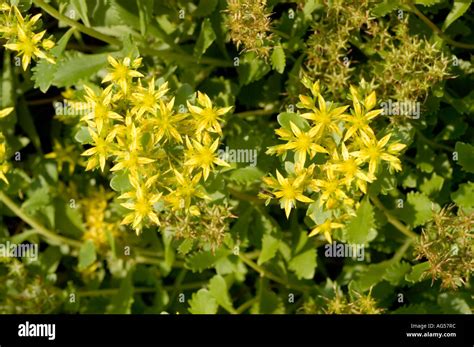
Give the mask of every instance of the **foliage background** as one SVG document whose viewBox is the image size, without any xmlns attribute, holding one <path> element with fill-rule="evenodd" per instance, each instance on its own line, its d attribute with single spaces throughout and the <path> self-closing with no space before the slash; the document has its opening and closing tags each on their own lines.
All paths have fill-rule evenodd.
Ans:
<svg viewBox="0 0 474 347">
<path fill-rule="evenodd" d="M 286 1 L 256 1 L 249 11 L 269 19 L 268 28 L 239 27 L 229 15 L 227 2 L 222 0 L 179 1 L 119 0 L 13 1 L 24 13 L 43 13 L 42 25 L 58 44 L 53 52 L 56 65 L 41 60 L 25 71 L 15 64 L 14 53 L 2 49 L 1 108 L 15 106 L 14 114 L 0 120 L 10 151 L 9 186 L 1 182 L 0 236 L 3 241 L 40 243 L 39 262 L 4 259 L 0 265 L 0 312 L 5 313 L 376 313 L 470 313 L 473 303 L 471 273 L 473 265 L 472 248 L 473 175 L 472 116 L 474 105 L 472 54 L 474 18 L 469 1 Z M 122 56 L 138 51 L 144 59 L 145 73 L 167 81 L 176 95 L 176 105 L 185 104 L 197 90 L 207 93 L 218 106 L 235 106 L 234 113 L 225 117 L 224 144 L 235 149 L 257 149 L 257 167 L 242 164 L 212 177 L 206 186 L 215 204 L 232 206 L 225 239 L 216 251 L 200 249 L 157 228 L 148 228 L 139 236 L 124 227 L 113 237 L 102 224 L 102 240 L 83 238 L 91 227 L 87 216 L 104 214 L 104 224 L 125 213 L 116 200 L 120 179 L 110 182 L 111 173 L 84 172 L 80 128 L 77 117 L 55 116 L 54 102 L 63 99 L 62 91 L 89 82 L 99 83 L 107 67 L 107 55 Z M 403 171 L 396 175 L 386 172 L 369 188 L 369 198 L 353 222 L 344 229 L 346 239 L 366 244 L 364 261 L 324 257 L 324 238 L 307 238 L 308 231 L 315 223 L 321 211 L 298 209 L 287 219 L 277 203 L 266 206 L 258 196 L 263 176 L 285 166 L 278 158 L 265 155 L 266 148 L 278 143 L 273 130 L 283 121 L 277 115 L 294 106 L 303 88 L 301 70 L 314 79 L 320 79 L 331 101 L 346 101 L 350 84 L 377 90 L 379 100 L 409 100 L 423 103 L 420 119 L 388 115 L 377 126 L 390 128 L 408 147 L 402 157 Z M 244 28 L 265 35 L 257 48 L 243 34 Z M 109 197 L 105 210 L 89 200 L 96 193 Z M 452 219 L 441 218 L 440 208 L 455 202 Z M 423 229 L 432 237 L 434 248 L 418 240 Z M 441 285 L 454 280 L 455 289 Z M 400 198 L 404 207 L 396 208 Z"/>
</svg>

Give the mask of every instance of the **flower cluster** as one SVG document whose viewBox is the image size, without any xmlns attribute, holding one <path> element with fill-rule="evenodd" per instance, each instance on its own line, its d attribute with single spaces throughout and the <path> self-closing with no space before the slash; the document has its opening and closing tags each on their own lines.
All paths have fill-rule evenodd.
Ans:
<svg viewBox="0 0 474 347">
<path fill-rule="evenodd" d="M 388 99 L 422 101 L 433 86 L 449 77 L 448 67 L 449 60 L 440 47 L 439 43 L 433 43 L 421 36 L 410 34 L 408 15 L 401 12 L 393 11 L 388 18 L 377 17 L 373 12 L 373 2 L 366 0 L 349 1 L 336 0 L 325 1 L 320 18 L 313 24 L 313 32 L 308 39 L 307 44 L 305 67 L 314 79 L 319 79 L 327 86 L 333 100 L 340 101 L 349 84 L 366 78 L 382 100 Z M 353 39 L 356 35 L 359 39 L 357 44 Z"/>
<path fill-rule="evenodd" d="M 53 64 L 55 63 L 54 59 L 47 53 L 55 44 L 51 37 L 45 39 L 46 30 L 35 32 L 35 28 L 38 24 L 41 14 L 32 16 L 23 17 L 21 13 L 17 7 L 13 5 L 11 6 L 3 0 L 0 0 L 0 38 L 8 40 L 4 46 L 8 49 L 19 53 L 16 53 L 23 58 L 21 61 L 23 70 L 25 71 L 33 58 L 44 59 Z"/>
<path fill-rule="evenodd" d="M 467 213 L 459 209 L 458 216 L 453 213 L 454 205 L 451 205 L 434 214 L 433 219 L 424 230 L 415 248 L 415 253 L 418 260 L 426 259 L 430 266 L 425 275 L 430 275 L 433 281 L 440 279 L 442 288 L 455 290 L 462 286 L 468 285 L 471 274 L 474 270 L 473 244 L 474 238 L 473 229 L 474 223 L 474 212 Z"/>
<path fill-rule="evenodd" d="M 119 189 L 122 193 L 119 198 L 128 211 L 121 224 L 131 225 L 138 235 L 145 226 L 161 225 L 159 214 L 167 210 L 177 211 L 181 210 L 196 216 L 201 213 L 196 201 L 208 198 L 202 183 L 220 167 L 230 166 L 219 158 L 217 151 L 222 133 L 221 126 L 222 116 L 230 111 L 232 107 L 219 108 L 213 105 L 209 97 L 203 93 L 197 92 L 197 105 L 187 102 L 187 113 L 184 105 L 178 105 L 180 110 L 186 112 L 177 112 L 175 105 L 175 98 L 168 95 L 169 88 L 167 82 L 159 84 L 151 77 L 144 86 L 144 75 L 137 70 L 141 64 L 141 58 L 132 59 L 128 57 L 118 60 L 109 55 L 108 60 L 111 67 L 102 82 L 108 84 L 105 88 L 84 86 L 84 95 L 81 101 L 86 114 L 81 118 L 87 129 L 90 147 L 82 155 L 87 157 L 86 170 L 100 169 L 105 172 L 108 160 L 113 163 L 110 170 L 113 174 L 112 182 L 119 182 Z"/>
<path fill-rule="evenodd" d="M 98 249 L 106 246 L 110 238 L 115 238 L 117 235 L 118 227 L 117 223 L 110 220 L 109 201 L 114 196 L 113 192 L 106 192 L 101 186 L 98 191 L 94 192 L 88 196 L 81 199 L 81 209 L 83 213 L 85 222 L 85 227 L 86 231 L 83 235 L 83 240 L 92 240 Z"/>
<path fill-rule="evenodd" d="M 307 204 L 317 203 L 317 208 L 323 209 L 328 216 L 325 221 L 314 228 L 309 236 L 323 233 L 328 242 L 332 242 L 332 231 L 343 227 L 345 222 L 353 216 L 361 196 L 367 193 L 367 184 L 375 181 L 382 165 L 388 165 L 389 170 L 401 171 L 401 163 L 397 156 L 406 145 L 391 140 L 392 134 L 388 133 L 383 136 L 375 133 L 370 123 L 381 114 L 382 109 L 374 109 L 377 95 L 373 92 L 363 98 L 355 88 L 351 86 L 352 110 L 347 106 L 336 107 L 333 103 L 326 102 L 320 91 L 319 81 L 314 83 L 305 77 L 302 83 L 311 91 L 311 95 L 300 95 L 297 107 L 303 110 L 303 113 L 286 113 L 291 116 L 288 125 L 284 125 L 275 132 L 286 143 L 270 147 L 266 153 L 280 155 L 284 159 L 292 155 L 294 160 L 286 165 L 288 176 L 286 177 L 277 170 L 276 177 L 265 177 L 264 182 L 270 192 L 261 194 L 269 203 L 272 198 L 279 199 L 281 207 L 285 209 L 287 218 L 298 201 Z"/>
<path fill-rule="evenodd" d="M 38 274 L 38 269 L 33 265 L 26 264 L 16 258 L 10 257 L 0 257 L 0 280 L 2 284 L 0 288 L 0 296 L 1 300 L 0 307 L 0 314 L 44 314 L 57 312 L 64 299 L 61 290 L 53 285 L 52 280 L 46 280 Z"/>
<path fill-rule="evenodd" d="M 340 287 L 334 286 L 332 295 L 329 297 L 322 297 L 318 303 L 312 298 L 305 302 L 300 311 L 306 314 L 379 314 L 383 313 L 383 309 L 379 308 L 376 300 L 371 296 L 371 291 L 367 294 L 361 294 L 352 290 L 348 295 L 343 293 Z"/>
<path fill-rule="evenodd" d="M 9 171 L 9 165 L 7 161 L 8 156 L 7 155 L 7 151 L 6 140 L 4 135 L 2 131 L 0 131 L 0 180 L 4 181 L 7 185 L 9 183 L 7 178 L 5 174 Z M 12 112 L 14 108 L 13 107 L 9 107 L 2 110 L 0 110 L 0 119 L 1 119 L 7 116 Z"/>
<path fill-rule="evenodd" d="M 229 0 L 227 9 L 228 17 L 228 24 L 230 31 L 230 36 L 235 45 L 239 48 L 243 46 L 244 50 L 256 52 L 257 56 L 267 57 L 271 49 L 273 40 L 271 32 L 271 25 L 270 14 L 267 10 L 266 5 L 267 0 Z"/>
<path fill-rule="evenodd" d="M 200 211 L 200 215 L 194 215 L 181 211 L 171 211 L 165 214 L 162 223 L 163 227 L 168 230 L 178 239 L 182 239 L 183 243 L 179 249 L 181 253 L 185 254 L 196 245 L 198 249 L 210 249 L 213 253 L 223 243 L 226 233 L 229 229 L 228 219 L 236 217 L 231 214 L 231 208 L 225 205 L 209 205 L 204 201 L 200 201 L 196 204 Z"/>
</svg>

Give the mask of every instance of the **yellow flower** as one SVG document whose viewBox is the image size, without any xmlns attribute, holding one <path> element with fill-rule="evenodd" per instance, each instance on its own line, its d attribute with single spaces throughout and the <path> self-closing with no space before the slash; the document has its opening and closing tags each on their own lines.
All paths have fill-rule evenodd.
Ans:
<svg viewBox="0 0 474 347">
<path fill-rule="evenodd" d="M 13 107 L 8 107 L 2 110 L 0 110 L 0 119 L 5 117 L 9 115 L 14 109 Z"/>
<path fill-rule="evenodd" d="M 201 173 L 199 173 L 191 179 L 190 176 L 190 172 L 186 172 L 183 174 L 176 170 L 174 172 L 177 184 L 175 190 L 170 190 L 170 194 L 165 197 L 166 201 L 171 204 L 173 209 L 176 210 L 185 208 L 190 209 L 192 197 L 197 197 L 203 199 L 209 198 L 208 197 L 203 190 L 203 188 L 199 184 L 201 177 Z"/>
<path fill-rule="evenodd" d="M 321 146 L 315 143 L 317 140 L 317 135 L 318 129 L 313 128 L 306 132 L 301 131 L 294 123 L 290 121 L 290 126 L 292 131 L 292 135 L 288 140 L 287 138 L 288 143 L 280 146 L 281 149 L 290 150 L 294 150 L 296 163 L 298 163 L 302 166 L 304 166 L 306 159 L 306 154 L 309 154 L 310 158 L 312 159 L 316 153 L 327 153 L 327 150 Z"/>
<path fill-rule="evenodd" d="M 18 56 L 22 56 L 22 67 L 25 71 L 30 63 L 33 56 L 35 56 L 42 59 L 46 59 L 49 63 L 55 64 L 55 61 L 38 48 L 37 45 L 40 42 L 46 31 L 35 34 L 30 37 L 25 33 L 21 27 L 18 27 L 18 41 L 14 43 L 5 44 L 4 46 L 8 49 L 15 51 L 18 51 Z"/>
<path fill-rule="evenodd" d="M 345 142 L 355 134 L 359 134 L 361 136 L 367 136 L 376 137 L 372 129 L 369 125 L 372 119 L 373 119 L 382 113 L 382 109 L 375 110 L 367 112 L 364 112 L 362 108 L 356 92 L 354 88 L 351 88 L 351 90 L 353 101 L 353 114 L 344 116 L 343 118 L 345 122 L 349 123 L 346 133 L 344 137 Z M 376 104 L 375 95 L 372 92 L 369 99 L 364 102 L 367 105 L 371 107 Z"/>
<path fill-rule="evenodd" d="M 6 184 L 10 184 L 5 174 L 9 171 L 10 166 L 7 162 L 7 149 L 6 145 L 5 138 L 2 132 L 0 130 L 0 180 L 3 180 Z M 14 109 L 13 107 L 9 107 L 2 110 L 0 110 L 0 119 L 5 117 L 9 115 Z"/>
<path fill-rule="evenodd" d="M 221 159 L 216 156 L 216 152 L 219 143 L 219 139 L 216 139 L 211 145 L 207 144 L 202 144 L 193 139 L 194 140 L 190 140 L 186 136 L 186 145 L 188 149 L 186 156 L 187 160 L 185 161 L 184 165 L 188 166 L 191 170 L 198 169 L 202 169 L 204 180 L 208 180 L 207 179 L 211 171 L 214 170 L 214 164 L 221 166 L 230 167 L 228 163 Z"/>
<path fill-rule="evenodd" d="M 388 134 L 381 139 L 377 141 L 377 138 L 370 138 L 367 136 L 362 136 L 362 141 L 365 146 L 358 151 L 353 152 L 353 155 L 358 157 L 363 160 L 369 162 L 369 173 L 373 175 L 376 171 L 378 165 L 381 160 L 388 162 L 391 168 L 395 169 L 397 171 L 401 171 L 401 163 L 399 159 L 393 154 L 397 154 L 401 150 L 406 147 L 406 145 L 398 143 L 391 144 L 387 149 L 384 149 L 388 142 L 392 134 Z"/>
<path fill-rule="evenodd" d="M 142 58 L 138 58 L 131 61 L 130 57 L 125 57 L 122 62 L 118 61 L 110 55 L 106 58 L 112 67 L 111 71 L 106 75 L 102 81 L 102 83 L 113 82 L 119 85 L 125 95 L 127 95 L 128 90 L 128 86 L 131 81 L 133 77 L 143 77 L 143 74 L 135 70 L 141 65 Z"/>
<path fill-rule="evenodd" d="M 156 114 L 153 118 L 147 119 L 143 124 L 144 128 L 152 127 L 155 138 L 155 144 L 165 138 L 164 142 L 166 143 L 169 140 L 174 139 L 176 142 L 181 143 L 183 142 L 182 137 L 178 128 L 179 124 L 189 115 L 185 114 L 174 114 L 173 110 L 174 104 L 174 97 L 167 103 L 166 103 L 159 99 L 159 108 Z"/>
<path fill-rule="evenodd" d="M 101 91 L 98 95 L 89 87 L 85 85 L 83 89 L 87 92 L 85 98 L 88 103 L 87 105 L 92 109 L 88 114 L 80 119 L 86 121 L 90 128 L 96 128 L 99 134 L 102 133 L 105 124 L 107 128 L 111 120 L 122 120 L 122 116 L 112 110 L 113 106 L 111 103 L 112 101 L 112 85 L 109 86 Z"/>
<path fill-rule="evenodd" d="M 5 174 L 9 171 L 10 167 L 8 163 L 6 162 L 2 162 L 4 163 L 0 163 L 0 179 L 4 181 L 8 186 L 9 182 Z"/>
<path fill-rule="evenodd" d="M 118 227 L 117 223 L 111 223 L 106 220 L 106 213 L 108 206 L 108 200 L 112 198 L 115 194 L 112 192 L 106 192 L 102 186 L 100 186 L 99 190 L 88 196 L 80 201 L 81 209 L 84 216 L 86 229 L 82 237 L 83 240 L 92 240 L 97 247 L 103 247 L 107 244 L 108 238 L 107 234 L 117 237 Z"/>
<path fill-rule="evenodd" d="M 148 85 L 148 90 L 140 86 L 139 91 L 132 94 L 132 101 L 134 105 L 131 111 L 139 120 L 145 112 L 154 113 L 158 107 L 158 103 L 163 96 L 167 93 L 168 89 L 168 82 L 163 83 L 156 91 L 155 88 L 155 80 L 156 79 L 152 78 Z"/>
<path fill-rule="evenodd" d="M 196 121 L 196 132 L 200 133 L 205 130 L 211 132 L 222 134 L 222 130 L 220 125 L 221 117 L 222 116 L 230 111 L 233 107 L 218 108 L 214 108 L 210 99 L 207 95 L 198 91 L 197 96 L 197 101 L 203 108 L 196 106 L 194 106 L 188 102 L 187 103 L 188 108 L 190 112 L 194 117 Z"/>
<path fill-rule="evenodd" d="M 303 173 L 296 178 L 284 178 L 277 169 L 276 171 L 277 181 L 273 178 L 269 177 L 264 178 L 264 182 L 270 187 L 274 189 L 273 195 L 274 193 L 275 198 L 279 199 L 281 206 L 284 207 L 287 218 L 288 218 L 292 208 L 296 206 L 296 201 L 307 203 L 313 202 L 313 200 L 303 195 L 304 189 L 302 185 L 306 177 Z"/>
<path fill-rule="evenodd" d="M 131 213 L 127 214 L 120 224 L 132 224 L 132 228 L 136 231 L 137 235 L 140 233 L 145 223 L 149 221 L 159 226 L 160 222 L 158 216 L 154 210 L 153 205 L 159 201 L 163 193 L 154 194 L 149 192 L 158 177 L 157 175 L 151 177 L 146 180 L 145 184 L 140 184 L 136 176 L 132 175 L 129 175 L 130 182 L 134 189 L 135 190 L 122 194 L 118 199 L 126 199 L 130 200 L 120 205 L 132 211 Z"/>
<path fill-rule="evenodd" d="M 339 172 L 344 176 L 342 180 L 348 188 L 355 179 L 356 184 L 363 193 L 366 193 L 367 182 L 373 182 L 376 178 L 371 174 L 366 174 L 360 167 L 364 162 L 364 160 L 360 158 L 354 158 L 354 156 L 351 156 L 346 147 L 342 141 L 341 147 L 342 157 L 341 161 L 338 154 L 335 150 L 332 158 L 337 162 L 331 165 L 334 171 Z"/>
<path fill-rule="evenodd" d="M 347 200 L 348 198 L 345 192 L 341 188 L 341 180 L 332 178 L 327 179 L 329 180 L 314 179 L 311 183 L 312 188 L 315 190 L 320 190 L 321 192 L 319 205 L 322 206 L 326 202 L 326 207 L 330 209 L 336 205 L 338 201 L 344 201 L 348 205 L 350 204 L 350 200 Z"/>
<path fill-rule="evenodd" d="M 336 229 L 341 228 L 345 225 L 332 221 L 331 219 L 325 219 L 327 220 L 323 223 L 314 228 L 309 235 L 311 237 L 321 233 L 325 236 L 326 240 L 330 243 L 332 243 L 332 239 L 331 234 L 333 229 Z"/>
<path fill-rule="evenodd" d="M 66 162 L 68 165 L 70 175 L 74 172 L 75 166 L 78 162 L 80 158 L 77 158 L 76 149 L 74 145 L 70 145 L 63 147 L 59 141 L 54 140 L 53 148 L 52 152 L 45 155 L 45 158 L 52 159 L 56 159 L 57 163 L 58 172 L 61 173 L 63 166 Z"/>
<path fill-rule="evenodd" d="M 88 149 L 81 154 L 83 156 L 90 156 L 87 162 L 86 171 L 92 170 L 99 165 L 103 173 L 107 158 L 112 153 L 113 147 L 113 141 L 115 136 L 115 132 L 111 132 L 104 138 L 97 134 L 93 129 L 89 128 L 89 131 L 93 141 L 93 147 Z"/>
<path fill-rule="evenodd" d="M 347 110 L 348 106 L 338 107 L 333 109 L 332 104 L 328 107 L 326 106 L 326 102 L 322 96 L 323 95 L 318 94 L 318 103 L 319 109 L 314 107 L 312 112 L 302 114 L 300 116 L 313 122 L 315 131 L 318 136 L 323 136 L 328 130 L 336 134 L 341 135 L 341 132 L 339 127 L 339 123 L 345 115 L 342 114 Z M 303 97 L 305 96 L 300 95 L 300 100 L 302 105 L 307 105 L 308 101 Z"/>
</svg>

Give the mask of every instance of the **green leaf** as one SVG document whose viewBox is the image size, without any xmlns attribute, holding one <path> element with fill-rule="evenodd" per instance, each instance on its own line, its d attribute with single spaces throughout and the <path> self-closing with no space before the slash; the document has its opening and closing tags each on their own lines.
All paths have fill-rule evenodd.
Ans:
<svg viewBox="0 0 474 347">
<path fill-rule="evenodd" d="M 86 240 L 88 241 L 84 242 L 79 251 L 78 263 L 78 267 L 79 271 L 85 270 L 85 269 L 91 265 L 96 261 L 97 257 L 95 246 L 93 241 L 91 240 Z"/>
<path fill-rule="evenodd" d="M 306 250 L 294 256 L 289 263 L 288 268 L 293 271 L 296 275 L 298 279 L 308 279 L 308 280 L 313 278 L 315 273 L 317 263 L 316 262 L 316 250 L 313 246 L 312 248 Z"/>
<path fill-rule="evenodd" d="M 398 286 L 404 280 L 405 276 L 411 268 L 410 264 L 406 262 L 396 262 L 398 263 L 394 263 L 387 268 L 384 275 L 383 274 L 383 279 L 387 281 L 394 286 Z"/>
<path fill-rule="evenodd" d="M 461 165 L 465 172 L 474 173 L 474 147 L 470 144 L 463 143 L 461 142 L 457 142 L 455 146 L 455 150 L 458 154 L 458 164 Z"/>
<path fill-rule="evenodd" d="M 82 220 L 82 216 L 79 208 L 75 207 L 76 208 L 71 207 L 70 203 L 60 198 L 54 198 L 55 216 L 55 225 L 57 229 L 62 231 L 66 235 L 72 236 L 73 237 L 80 238 L 85 229 Z"/>
<path fill-rule="evenodd" d="M 433 173 L 429 179 L 423 178 L 423 182 L 420 186 L 420 188 L 421 192 L 422 192 L 428 196 L 432 196 L 435 197 L 441 190 L 443 186 L 444 181 L 443 177 L 439 176 L 435 173 Z"/>
<path fill-rule="evenodd" d="M 459 206 L 466 209 L 473 209 L 474 207 L 474 183 L 470 182 L 460 184 L 458 189 L 457 191 L 452 193 L 451 196 L 452 200 Z"/>
<path fill-rule="evenodd" d="M 121 282 L 120 288 L 116 294 L 112 298 L 111 302 L 107 308 L 107 313 L 112 314 L 130 314 L 132 305 L 134 301 L 133 294 L 134 294 L 133 277 L 133 269 L 130 269 L 127 274 L 127 275 Z"/>
<path fill-rule="evenodd" d="M 422 5 L 425 6 L 432 6 L 439 3 L 443 1 L 444 0 L 416 0 L 415 3 L 416 4 Z"/>
<path fill-rule="evenodd" d="M 373 208 L 368 199 L 364 199 L 361 203 L 359 207 L 356 212 L 356 216 L 349 222 L 345 231 L 346 238 L 349 243 L 363 244 L 369 241 L 370 237 L 370 232 L 375 226 L 374 213 Z"/>
<path fill-rule="evenodd" d="M 16 113 L 17 113 L 18 123 L 28 136 L 38 152 L 42 153 L 40 138 L 36 129 L 36 127 L 31 114 L 25 100 L 23 96 L 21 96 L 18 102 Z"/>
<path fill-rule="evenodd" d="M 142 36 L 146 35 L 147 33 L 147 29 L 149 26 L 151 19 L 152 14 L 153 16 L 153 0 L 137 0 L 137 3 L 139 16 L 140 32 Z"/>
<path fill-rule="evenodd" d="M 83 54 L 78 52 L 74 52 L 65 55 L 65 57 L 58 66 L 53 83 L 56 87 L 68 87 L 76 84 L 80 81 L 88 80 L 100 70 L 107 66 L 107 59 L 108 53 L 94 54 Z"/>
<path fill-rule="evenodd" d="M 10 52 L 4 50 L 3 65 L 2 77 L 1 94 L 1 108 L 11 107 L 15 105 L 15 96 L 14 79 L 13 72 L 11 64 Z"/>
<path fill-rule="evenodd" d="M 311 14 L 319 7 L 321 6 L 320 2 L 315 0 L 306 0 L 303 9 L 304 16 L 308 19 L 311 18 Z"/>
<path fill-rule="evenodd" d="M 207 18 L 202 22 L 200 34 L 194 48 L 194 55 L 200 58 L 205 52 L 209 48 L 216 38 L 212 25 L 209 18 Z"/>
<path fill-rule="evenodd" d="M 302 118 L 299 114 L 295 113 L 287 112 L 283 112 L 278 115 L 277 118 L 278 123 L 284 128 L 291 131 L 291 129 L 290 122 L 294 123 L 298 128 L 304 131 L 308 130 L 310 128 L 309 124 L 306 119 Z"/>
<path fill-rule="evenodd" d="M 53 274 L 56 272 L 61 260 L 62 256 L 61 252 L 59 247 L 55 246 L 48 246 L 48 248 L 43 252 L 41 252 L 40 259 L 40 263 L 42 268 L 46 273 Z"/>
<path fill-rule="evenodd" d="M 110 180 L 110 185 L 112 189 L 118 192 L 123 192 L 128 190 L 132 188 L 132 186 L 129 180 L 129 176 L 128 172 L 124 171 L 119 171 L 113 175 L 111 181 Z"/>
<path fill-rule="evenodd" d="M 33 213 L 37 211 L 50 204 L 52 200 L 50 195 L 49 188 L 46 186 L 35 190 L 29 195 L 27 200 L 25 200 L 21 207 L 28 213 Z"/>
<path fill-rule="evenodd" d="M 271 259 L 275 256 L 278 249 L 280 240 L 268 234 L 263 235 L 262 244 L 262 249 L 257 262 L 260 265 Z"/>
<path fill-rule="evenodd" d="M 193 12 L 193 16 L 198 17 L 206 17 L 210 15 L 215 9 L 218 3 L 218 0 L 200 0 L 197 9 Z"/>
<path fill-rule="evenodd" d="M 217 261 L 231 254 L 229 250 L 223 248 L 216 250 L 214 255 L 211 251 L 204 251 L 192 254 L 186 258 L 186 267 L 190 269 L 194 272 L 201 272 L 206 269 L 213 267 Z"/>
<path fill-rule="evenodd" d="M 325 222 L 327 218 L 331 217 L 332 213 L 319 204 L 319 200 L 318 200 L 313 203 L 310 204 L 307 210 L 307 216 L 309 216 L 313 222 L 317 224 L 317 225 L 321 224 Z"/>
<path fill-rule="evenodd" d="M 405 280 L 412 283 L 416 283 L 419 282 L 424 279 L 424 274 L 430 267 L 430 265 L 428 261 L 420 263 L 412 267 L 411 272 L 405 275 Z"/>
<path fill-rule="evenodd" d="M 88 9 L 86 0 L 71 0 L 71 3 L 78 13 L 80 18 L 87 27 L 91 26 L 88 16 Z"/>
<path fill-rule="evenodd" d="M 183 83 L 177 90 L 175 96 L 175 105 L 179 108 L 182 104 L 185 108 L 186 106 L 186 101 L 190 99 L 194 96 L 194 90 L 192 86 L 186 83 Z"/>
<path fill-rule="evenodd" d="M 82 126 L 76 133 L 74 137 L 76 141 L 77 141 L 82 144 L 88 143 L 92 142 L 92 138 L 88 129 L 88 127 Z"/>
<path fill-rule="evenodd" d="M 264 61 L 256 56 L 254 52 L 247 52 L 240 58 L 235 58 L 239 60 L 239 64 L 237 68 L 239 75 L 239 81 L 241 86 L 247 85 L 251 83 L 259 80 L 265 76 L 270 70 L 269 65 Z"/>
<path fill-rule="evenodd" d="M 441 293 L 438 297 L 437 301 L 443 310 L 442 314 L 472 314 L 471 310 L 468 303 L 458 294 L 450 293 Z"/>
<path fill-rule="evenodd" d="M 446 18 L 445 22 L 443 23 L 442 30 L 444 31 L 453 23 L 465 13 L 469 8 L 472 2 L 471 0 L 454 0 L 453 6 L 451 10 Z"/>
<path fill-rule="evenodd" d="M 189 238 L 185 238 L 180 244 L 177 249 L 180 254 L 185 255 L 189 253 L 192 249 L 194 242 L 195 241 Z"/>
<path fill-rule="evenodd" d="M 359 275 L 357 280 L 353 283 L 354 289 L 359 292 L 363 292 L 369 290 L 370 288 L 383 280 L 383 276 L 388 268 L 392 265 L 393 261 L 387 260 L 389 261 L 384 261 L 379 263 L 368 265 Z"/>
<path fill-rule="evenodd" d="M 62 64 L 62 55 L 70 38 L 73 33 L 75 29 L 71 28 L 65 33 L 57 43 L 57 45 L 50 50 L 51 53 L 56 60 L 56 64 L 52 64 L 45 60 L 46 59 L 41 59 L 32 70 L 33 74 L 32 78 L 35 82 L 35 88 L 39 88 L 45 94 L 49 88 L 54 81 L 55 75 L 59 65 Z"/>
<path fill-rule="evenodd" d="M 215 299 L 218 304 L 230 312 L 235 311 L 233 307 L 232 302 L 229 295 L 227 285 L 225 279 L 219 275 L 215 275 L 210 281 L 209 286 L 209 290 L 211 294 Z"/>
<path fill-rule="evenodd" d="M 407 199 L 404 203 L 403 208 L 398 208 L 393 211 L 394 214 L 399 217 L 408 224 L 413 227 L 422 225 L 428 221 L 432 218 L 432 208 L 438 208 L 437 204 L 433 204 L 428 197 L 421 193 L 417 192 L 411 192 L 407 194 Z"/>
<path fill-rule="evenodd" d="M 239 168 L 231 171 L 231 173 L 229 179 L 240 185 L 246 185 L 259 181 L 264 175 L 264 174 L 261 170 L 256 167 L 248 166 L 250 167 Z"/>
<path fill-rule="evenodd" d="M 189 302 L 189 312 L 193 314 L 217 314 L 218 305 L 216 300 L 209 290 L 202 288 L 198 292 L 193 294 L 191 299 Z"/>
<path fill-rule="evenodd" d="M 371 12 L 376 16 L 379 17 L 385 16 L 387 14 L 398 8 L 400 5 L 399 1 L 391 0 L 384 0 L 384 1 L 376 5 Z"/>
<path fill-rule="evenodd" d="M 258 300 L 256 304 L 254 304 L 251 310 L 251 313 L 256 314 L 282 314 L 286 312 L 284 307 L 283 300 L 276 294 L 272 291 L 268 289 L 265 285 L 260 282 L 258 292 Z"/>
<path fill-rule="evenodd" d="M 281 74 L 284 71 L 286 63 L 285 53 L 282 47 L 278 46 L 274 48 L 274 49 L 271 56 L 272 68 Z"/>
</svg>

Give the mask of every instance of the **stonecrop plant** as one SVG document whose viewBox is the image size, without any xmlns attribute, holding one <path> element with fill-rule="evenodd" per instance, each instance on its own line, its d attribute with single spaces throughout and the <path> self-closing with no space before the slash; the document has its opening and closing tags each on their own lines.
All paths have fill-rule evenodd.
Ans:
<svg viewBox="0 0 474 347">
<path fill-rule="evenodd" d="M 220 167 L 231 166 L 219 157 L 217 152 L 222 134 L 220 123 L 223 116 L 231 111 L 232 107 L 219 108 L 215 106 L 207 95 L 199 92 L 196 99 L 197 105 L 193 105 L 188 101 L 186 107 L 190 110 L 180 112 L 175 106 L 175 97 L 167 95 L 169 90 L 167 81 L 157 85 L 154 77 L 149 78 L 147 82 L 143 81 L 144 75 L 137 70 L 140 66 L 142 59 L 126 57 L 118 61 L 112 56 L 107 57 L 110 67 L 108 72 L 101 82 L 107 86 L 84 86 L 83 99 L 68 101 L 85 114 L 81 119 L 83 126 L 83 143 L 91 146 L 81 154 L 87 157 L 85 171 L 99 169 L 104 172 L 108 161 L 112 162 L 110 169 L 113 174 L 111 180 L 120 181 L 118 190 L 122 193 L 118 198 L 122 206 L 129 210 L 120 224 L 130 225 L 139 235 L 144 226 L 154 225 L 160 227 L 160 212 L 181 210 L 192 215 L 201 215 L 197 201 L 208 198 L 202 184 Z"/>
<path fill-rule="evenodd" d="M 390 139 L 393 135 L 388 128 L 376 133 L 370 124 L 382 113 L 382 109 L 374 109 L 377 104 L 376 95 L 374 91 L 363 98 L 353 86 L 349 87 L 353 106 L 338 106 L 326 101 L 321 93 L 319 81 L 313 83 L 304 76 L 302 82 L 312 95 L 299 95 L 300 102 L 296 105 L 302 113 L 284 113 L 279 115 L 279 123 L 283 126 L 275 131 L 282 141 L 287 143 L 270 147 L 266 153 L 280 155 L 285 161 L 286 177 L 276 170 L 276 177 L 267 177 L 263 179 L 270 192 L 267 205 L 273 197 L 278 199 L 288 219 L 292 208 L 296 207 L 297 201 L 314 206 L 319 212 L 314 221 L 318 223 L 308 236 L 323 234 L 326 240 L 331 244 L 333 231 L 341 228 L 355 215 L 363 196 L 367 194 L 367 185 L 375 181 L 385 166 L 391 174 L 402 170 L 401 163 L 398 157 L 406 145 Z M 261 197 L 266 197 L 267 193 L 262 193 Z"/>
<path fill-rule="evenodd" d="M 341 314 L 472 313 L 474 184 L 473 79 L 474 15 L 470 1 L 429 0 L 301 0 L 295 1 L 269 0 L 0 0 L 0 313 L 253 314 Z"/>
</svg>

